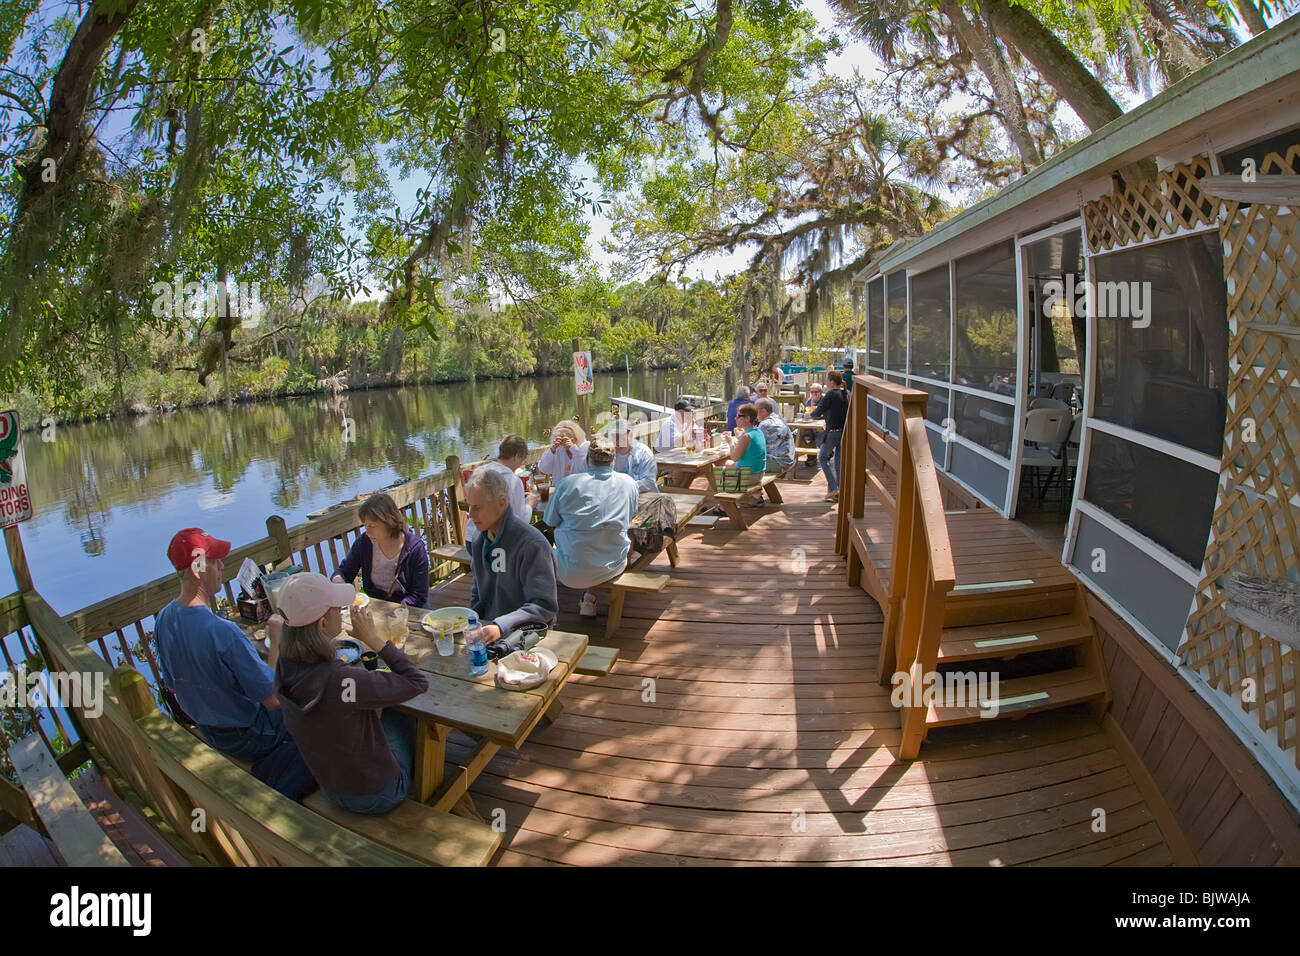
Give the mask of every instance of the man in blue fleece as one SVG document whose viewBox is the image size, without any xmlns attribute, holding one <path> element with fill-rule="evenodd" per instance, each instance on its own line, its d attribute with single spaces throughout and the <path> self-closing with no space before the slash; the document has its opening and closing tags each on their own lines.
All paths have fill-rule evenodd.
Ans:
<svg viewBox="0 0 1300 956">
<path fill-rule="evenodd" d="M 510 489 L 504 476 L 485 467 L 474 472 L 464 487 L 470 516 L 482 533 L 470 545 L 471 569 L 473 578 L 470 605 L 483 623 L 485 643 L 490 643 L 527 624 L 553 625 L 558 612 L 555 557 L 551 545 L 537 529 L 515 516 L 509 506 Z"/>
</svg>

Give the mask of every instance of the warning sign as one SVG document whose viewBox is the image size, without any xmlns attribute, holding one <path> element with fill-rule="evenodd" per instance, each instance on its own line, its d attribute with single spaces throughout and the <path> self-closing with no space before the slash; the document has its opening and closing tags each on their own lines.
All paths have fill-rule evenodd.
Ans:
<svg viewBox="0 0 1300 956">
<path fill-rule="evenodd" d="M 18 415 L 16 409 L 0 413 L 0 528 L 31 519 L 33 512 L 27 480 Z"/>
</svg>

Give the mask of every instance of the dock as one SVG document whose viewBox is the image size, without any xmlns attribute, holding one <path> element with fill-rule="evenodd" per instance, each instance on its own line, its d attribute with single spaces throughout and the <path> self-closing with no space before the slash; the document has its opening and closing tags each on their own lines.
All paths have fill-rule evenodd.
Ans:
<svg viewBox="0 0 1300 956">
<path fill-rule="evenodd" d="M 684 537 L 670 587 L 655 595 L 629 594 L 618 637 L 605 639 L 600 625 L 577 616 L 578 593 L 561 588 L 560 629 L 591 632 L 593 641 L 618 647 L 619 662 L 607 676 L 574 676 L 565 691 L 563 713 L 516 753 L 499 753 L 470 791 L 485 819 L 500 807 L 508 823 L 498 865 L 740 865 L 756 863 L 978 865 L 1172 865 L 1176 860 L 1120 753 L 1083 707 L 1032 720 L 983 722 L 933 733 L 918 760 L 899 762 L 900 715 L 876 677 L 884 615 L 867 593 L 844 586 L 845 562 L 835 551 L 835 511 L 822 501 L 822 482 L 786 482 L 784 507 L 752 509 L 749 531 L 718 528 Z M 465 600 L 470 586 L 466 576 L 440 588 L 439 598 Z M 1097 807 L 1107 811 L 1106 834 L 1091 829 Z M 448 757 L 466 758 L 469 744 L 453 739 Z M 1056 559 L 1042 551 L 1035 559 L 1060 568 Z M 806 573 L 792 570 L 802 551 Z"/>
</svg>

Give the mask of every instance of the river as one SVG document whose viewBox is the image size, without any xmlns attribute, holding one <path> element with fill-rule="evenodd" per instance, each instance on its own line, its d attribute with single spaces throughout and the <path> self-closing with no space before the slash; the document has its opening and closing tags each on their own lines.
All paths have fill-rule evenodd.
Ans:
<svg viewBox="0 0 1300 956">
<path fill-rule="evenodd" d="M 346 392 L 339 399 L 317 396 L 243 405 L 180 410 L 166 414 L 56 428 L 45 442 L 40 431 L 27 431 L 23 441 L 35 515 L 20 528 L 35 586 L 62 615 L 171 572 L 164 553 L 174 532 L 194 525 L 238 545 L 266 535 L 266 517 L 279 513 L 291 527 L 311 512 L 389 484 L 442 470 L 449 454 L 468 462 L 492 456 L 502 436 L 514 431 L 540 446 L 544 429 L 577 411 L 573 378 L 559 376 Z M 592 416 L 609 408 L 608 400 L 621 392 L 653 402 L 676 396 L 680 376 L 671 370 L 595 375 Z M 17 589 L 7 562 L 0 574 L 0 594 Z M 345 442 L 344 416 L 356 424 Z"/>
</svg>

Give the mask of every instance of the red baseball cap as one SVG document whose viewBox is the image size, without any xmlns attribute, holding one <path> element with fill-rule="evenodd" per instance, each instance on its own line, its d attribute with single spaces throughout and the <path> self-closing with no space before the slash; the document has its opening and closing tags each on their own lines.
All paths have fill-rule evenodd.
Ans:
<svg viewBox="0 0 1300 956">
<path fill-rule="evenodd" d="M 200 554 L 213 559 L 222 559 L 231 551 L 231 543 L 211 536 L 197 528 L 188 528 L 180 531 L 171 540 L 167 553 L 168 558 L 176 570 L 180 571 L 190 567 L 195 557 Z"/>
</svg>

